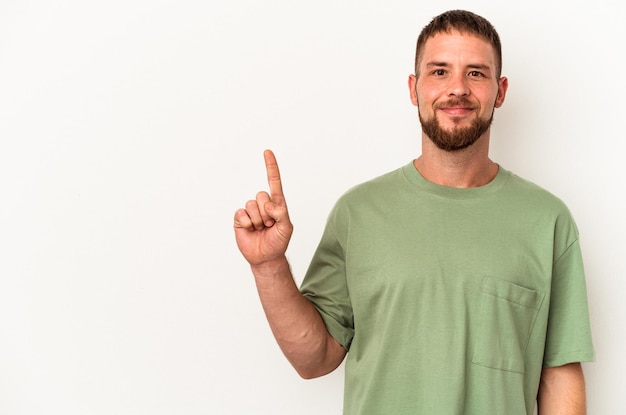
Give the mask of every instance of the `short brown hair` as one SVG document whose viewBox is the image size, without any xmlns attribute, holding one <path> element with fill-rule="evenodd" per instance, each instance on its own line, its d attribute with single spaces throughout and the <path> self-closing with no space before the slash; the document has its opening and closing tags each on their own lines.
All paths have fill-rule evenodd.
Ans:
<svg viewBox="0 0 626 415">
<path fill-rule="evenodd" d="M 476 35 L 484 39 L 490 43 L 494 49 L 496 61 L 496 73 L 498 78 L 500 78 L 502 69 L 502 57 L 501 44 L 499 36 L 492 24 L 486 19 L 469 11 L 461 10 L 450 10 L 439 15 L 433 18 L 429 24 L 423 28 L 417 40 L 415 59 L 415 70 L 417 76 L 419 62 L 422 56 L 426 41 L 431 37 L 439 33 L 449 33 L 454 30 L 464 33 Z"/>
</svg>

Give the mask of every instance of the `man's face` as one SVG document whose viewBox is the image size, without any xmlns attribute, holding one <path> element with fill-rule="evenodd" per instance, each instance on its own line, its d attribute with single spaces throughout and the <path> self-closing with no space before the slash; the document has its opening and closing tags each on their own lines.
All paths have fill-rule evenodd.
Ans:
<svg viewBox="0 0 626 415">
<path fill-rule="evenodd" d="M 415 76 L 411 75 L 409 81 L 412 103 L 418 107 L 419 117 L 424 134 L 429 137 L 438 148 L 448 151 L 456 151 L 470 146 L 488 131 L 492 121 L 494 109 L 502 105 L 508 84 L 506 78 L 497 79 L 497 71 L 494 52 L 490 43 L 477 36 L 454 31 L 450 33 L 440 33 L 427 40 Z"/>
</svg>

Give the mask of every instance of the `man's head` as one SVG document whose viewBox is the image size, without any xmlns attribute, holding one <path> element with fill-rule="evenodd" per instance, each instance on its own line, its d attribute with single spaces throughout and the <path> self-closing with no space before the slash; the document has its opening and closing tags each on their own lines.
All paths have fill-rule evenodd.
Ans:
<svg viewBox="0 0 626 415">
<path fill-rule="evenodd" d="M 417 106 L 423 133 L 440 149 L 447 151 L 458 151 L 471 146 L 482 137 L 488 142 L 488 133 L 493 117 L 494 109 L 502 105 L 508 85 L 507 79 L 500 76 L 501 72 L 501 50 L 499 38 L 493 26 L 485 19 L 472 13 L 464 11 L 450 11 L 436 17 L 422 31 L 417 41 L 415 74 L 408 77 L 412 103 Z"/>
<path fill-rule="evenodd" d="M 496 68 L 496 77 L 500 79 L 502 68 L 502 57 L 501 44 L 499 36 L 492 24 L 486 19 L 469 11 L 459 10 L 450 10 L 439 15 L 433 18 L 429 24 L 423 28 L 417 40 L 415 59 L 415 74 L 418 75 L 419 65 L 424 49 L 425 44 L 428 39 L 440 33 L 449 33 L 456 31 L 461 33 L 474 35 L 482 38 L 486 41 L 490 43 L 495 54 Z"/>
</svg>

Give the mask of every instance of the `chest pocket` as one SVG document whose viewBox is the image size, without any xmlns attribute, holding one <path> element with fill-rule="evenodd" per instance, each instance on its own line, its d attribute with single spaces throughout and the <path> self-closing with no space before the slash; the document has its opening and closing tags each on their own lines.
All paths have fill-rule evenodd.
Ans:
<svg viewBox="0 0 626 415">
<path fill-rule="evenodd" d="M 482 284 L 479 328 L 476 334 L 472 362 L 481 366 L 513 372 L 524 373 L 524 356 L 532 328 L 544 297 L 543 293 L 507 281 L 486 276 Z"/>
</svg>

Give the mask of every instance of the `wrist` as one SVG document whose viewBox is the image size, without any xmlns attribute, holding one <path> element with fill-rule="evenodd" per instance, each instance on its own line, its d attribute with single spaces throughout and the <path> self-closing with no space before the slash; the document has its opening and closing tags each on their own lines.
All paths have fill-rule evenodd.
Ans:
<svg viewBox="0 0 626 415">
<path fill-rule="evenodd" d="M 284 274 L 286 271 L 290 272 L 290 267 L 286 256 L 283 255 L 277 258 L 269 260 L 256 264 L 251 264 L 251 269 L 256 278 L 263 277 L 274 277 L 278 275 Z"/>
</svg>

